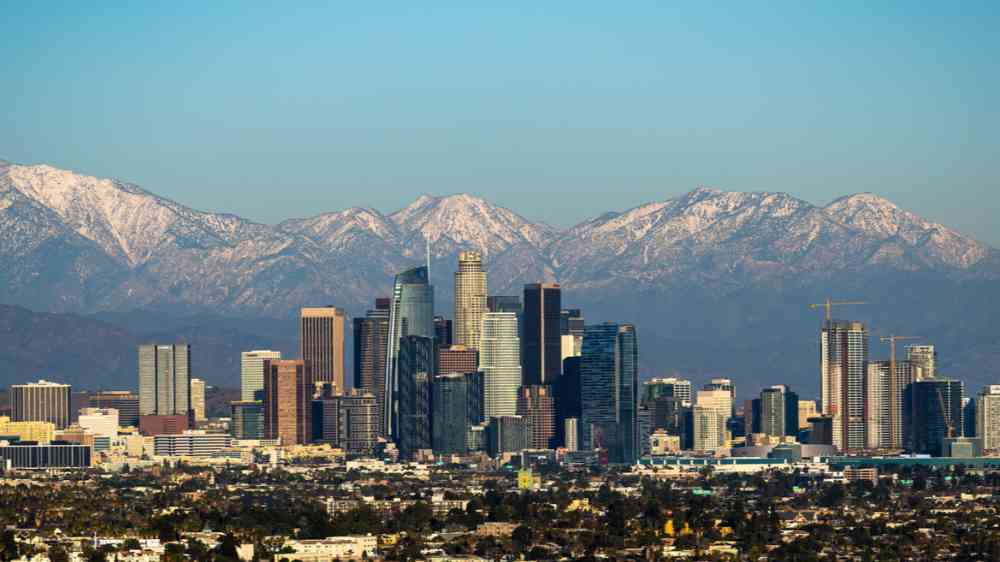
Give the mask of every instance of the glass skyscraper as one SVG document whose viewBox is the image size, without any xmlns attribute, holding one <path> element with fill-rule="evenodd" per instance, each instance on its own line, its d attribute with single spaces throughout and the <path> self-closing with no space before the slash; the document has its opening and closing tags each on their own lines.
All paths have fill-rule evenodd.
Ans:
<svg viewBox="0 0 1000 562">
<path fill-rule="evenodd" d="M 395 279 L 390 307 L 385 383 L 384 429 L 386 435 L 395 437 L 398 424 L 396 420 L 398 394 L 400 390 L 398 358 L 401 338 L 408 336 L 417 336 L 433 340 L 435 336 L 434 315 L 434 288 L 429 283 L 427 266 L 420 266 L 398 274 Z"/>
<path fill-rule="evenodd" d="M 188 415 L 191 408 L 191 389 L 190 378 L 191 372 L 190 345 L 184 344 L 175 345 L 140 345 L 138 350 L 139 360 L 139 405 L 140 415 Z"/>
<path fill-rule="evenodd" d="M 516 414 L 517 392 L 522 383 L 522 373 L 520 363 L 520 351 L 517 316 L 513 313 L 488 313 L 484 315 L 479 358 L 479 369 L 484 375 L 484 418 Z"/>
<path fill-rule="evenodd" d="M 585 327 L 580 368 L 581 406 L 581 449 L 606 448 L 611 462 L 631 464 L 638 458 L 637 392 L 638 388 L 638 346 L 635 328 L 629 324 L 604 323 Z"/>
</svg>

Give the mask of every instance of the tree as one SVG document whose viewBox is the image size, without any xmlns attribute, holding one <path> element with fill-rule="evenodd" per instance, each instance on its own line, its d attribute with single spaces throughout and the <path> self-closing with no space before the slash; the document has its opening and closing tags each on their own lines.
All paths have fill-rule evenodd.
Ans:
<svg viewBox="0 0 1000 562">
<path fill-rule="evenodd" d="M 512 540 L 521 552 L 533 543 L 534 535 L 532 530 L 524 525 L 520 525 L 513 530 L 512 535 Z"/>
</svg>

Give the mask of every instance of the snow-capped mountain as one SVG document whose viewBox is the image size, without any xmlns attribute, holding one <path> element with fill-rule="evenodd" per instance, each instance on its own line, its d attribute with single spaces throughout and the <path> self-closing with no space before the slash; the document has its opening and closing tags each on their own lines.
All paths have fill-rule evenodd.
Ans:
<svg viewBox="0 0 1000 562">
<path fill-rule="evenodd" d="M 849 195 L 821 208 L 783 193 L 735 193 L 706 188 L 618 213 L 611 212 L 563 231 L 527 219 L 512 211 L 467 194 L 436 197 L 425 195 L 390 216 L 369 208 L 352 208 L 268 226 L 228 214 L 200 212 L 123 182 L 87 176 L 43 165 L 27 166 L 3 163 L 0 167 L 0 256 L 4 261 L 5 302 L 52 310 L 85 312 L 161 306 L 284 315 L 299 304 L 331 301 L 361 311 L 374 295 L 385 294 L 394 273 L 422 260 L 425 241 L 431 242 L 437 282 L 447 295 L 454 256 L 463 248 L 481 249 L 491 270 L 491 290 L 515 293 L 522 282 L 553 279 L 571 287 L 598 289 L 621 281 L 655 288 L 691 285 L 728 287 L 794 278 L 800 282 L 822 280 L 843 272 L 875 268 L 902 271 L 931 270 L 950 275 L 995 275 L 996 251 L 942 225 L 927 221 L 872 194 Z"/>
</svg>

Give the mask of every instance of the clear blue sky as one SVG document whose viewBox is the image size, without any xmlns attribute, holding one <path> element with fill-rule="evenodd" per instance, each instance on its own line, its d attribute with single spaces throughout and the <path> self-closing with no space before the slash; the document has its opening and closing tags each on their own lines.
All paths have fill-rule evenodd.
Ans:
<svg viewBox="0 0 1000 562">
<path fill-rule="evenodd" d="M 908 208 L 1000 246 L 1000 111 L 1000 2 L 647 2 L 264 3 L 252 2 L 28 2 L 0 1 L 0 158 L 23 163 L 44 163 L 128 180 L 197 208 L 231 211 L 266 223 L 360 204 L 391 212 L 423 193 L 472 192 L 554 225 L 567 225 L 610 209 L 620 210 L 706 185 L 733 190 L 781 190 L 820 204 L 852 192 L 875 191 Z"/>
</svg>

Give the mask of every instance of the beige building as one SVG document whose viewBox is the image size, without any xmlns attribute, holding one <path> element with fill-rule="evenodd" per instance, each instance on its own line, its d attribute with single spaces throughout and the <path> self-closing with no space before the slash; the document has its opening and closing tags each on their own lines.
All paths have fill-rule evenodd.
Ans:
<svg viewBox="0 0 1000 562">
<path fill-rule="evenodd" d="M 695 404 L 701 407 L 711 409 L 717 412 L 722 417 L 723 423 L 732 415 L 733 407 L 733 402 L 732 393 L 727 389 L 714 389 L 712 390 L 701 390 L 697 391 L 696 400 Z"/>
<path fill-rule="evenodd" d="M 191 386 L 191 405 L 196 421 L 203 421 L 206 419 L 205 414 L 205 395 L 206 385 L 204 380 L 196 378 L 192 378 L 190 382 Z"/>
<path fill-rule="evenodd" d="M 41 443 L 48 443 L 54 439 L 55 426 L 52 422 L 34 421 L 25 421 L 15 422 L 6 416 L 0 416 L 0 438 L 7 436 L 16 437 L 22 441 L 35 441 Z"/>
<path fill-rule="evenodd" d="M 345 311 L 332 306 L 323 307 L 301 308 L 300 313 L 300 358 L 311 364 L 313 380 L 317 382 L 333 382 L 337 393 L 341 393 L 346 389 L 345 368 Z"/>
<path fill-rule="evenodd" d="M 454 343 L 472 348 L 479 348 L 483 317 L 487 310 L 487 279 L 486 274 L 482 267 L 482 254 L 477 251 L 463 251 L 459 253 L 458 264 L 458 270 L 455 274 L 454 305 Z"/>
<path fill-rule="evenodd" d="M 798 400 L 798 409 L 799 417 L 798 419 L 799 429 L 809 429 L 810 427 L 809 418 L 814 417 L 818 414 L 816 400 Z"/>
<path fill-rule="evenodd" d="M 700 452 L 714 452 L 726 444 L 725 417 L 715 408 L 698 405 L 692 408 L 693 430 L 693 450 Z"/>
</svg>

